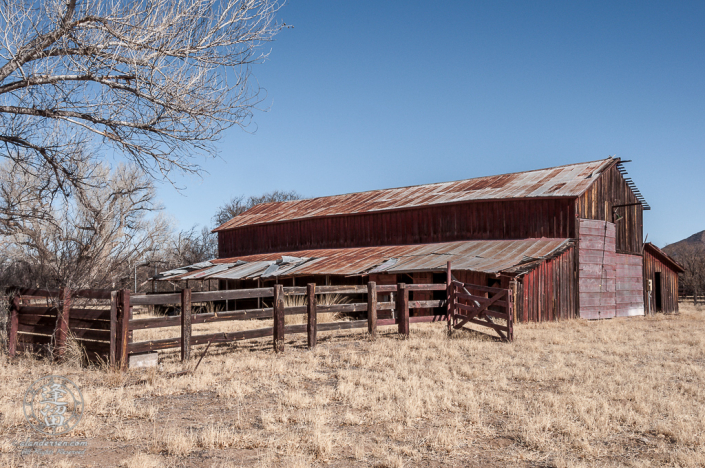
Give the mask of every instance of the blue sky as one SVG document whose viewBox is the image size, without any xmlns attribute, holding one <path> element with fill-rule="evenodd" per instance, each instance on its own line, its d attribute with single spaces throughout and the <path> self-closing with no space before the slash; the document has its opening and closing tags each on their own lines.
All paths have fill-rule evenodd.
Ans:
<svg viewBox="0 0 705 468">
<path fill-rule="evenodd" d="M 202 162 L 207 175 L 176 180 L 187 188 L 180 193 L 165 184 L 160 186 L 160 197 L 181 228 L 210 224 L 215 209 L 236 194 L 255 195 L 277 189 L 294 190 L 309 197 L 460 179 L 600 159 L 612 155 L 633 160 L 626 168 L 653 209 L 645 214 L 644 232 L 660 247 L 705 229 L 705 87 L 705 2 L 533 2 L 291 1 L 283 7 L 278 18 L 293 26 L 277 35 L 267 62 L 254 67 L 254 75 L 268 95 L 248 132 L 233 127 L 218 144 L 219 158 Z"/>
</svg>

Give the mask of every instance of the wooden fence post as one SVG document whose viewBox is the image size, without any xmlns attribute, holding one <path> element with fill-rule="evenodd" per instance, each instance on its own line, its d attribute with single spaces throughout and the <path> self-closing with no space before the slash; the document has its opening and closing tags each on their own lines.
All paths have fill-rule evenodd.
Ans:
<svg viewBox="0 0 705 468">
<path fill-rule="evenodd" d="M 18 332 L 18 315 L 20 304 L 20 299 L 16 294 L 12 299 L 10 309 L 10 316 L 7 324 L 8 344 L 8 353 L 10 357 L 16 356 Z"/>
<path fill-rule="evenodd" d="M 285 315 L 284 308 L 284 297 L 283 286 L 279 284 L 274 284 L 273 307 L 273 316 L 274 320 L 273 327 L 273 340 L 274 350 L 277 352 L 284 352 L 284 340 L 285 336 L 284 325 L 285 321 L 284 316 Z"/>
<path fill-rule="evenodd" d="M 409 308 L 408 306 L 409 292 L 406 288 L 406 283 L 398 283 L 397 290 L 397 301 L 396 303 L 398 319 L 398 333 L 404 337 L 409 337 Z"/>
<path fill-rule="evenodd" d="M 192 327 L 191 322 L 191 288 L 181 289 L 181 358 L 182 362 L 188 361 L 190 357 L 190 343 Z"/>
<path fill-rule="evenodd" d="M 65 354 L 69 329 L 69 319 L 71 303 L 71 290 L 68 288 L 61 288 L 59 294 L 59 306 L 57 309 L 57 317 L 54 335 L 54 355 L 55 359 L 61 359 Z"/>
<path fill-rule="evenodd" d="M 109 360 L 110 368 L 115 369 L 117 365 L 117 357 L 118 325 L 118 291 L 111 291 L 110 308 L 110 337 Z"/>
<path fill-rule="evenodd" d="M 371 337 L 376 338 L 377 320 L 377 299 L 376 282 L 368 282 L 368 304 L 367 308 L 368 314 L 368 331 Z"/>
<path fill-rule="evenodd" d="M 127 369 L 128 365 L 128 343 L 129 327 L 130 305 L 130 290 L 124 289 L 119 291 L 118 297 L 117 320 L 116 349 L 118 368 L 123 371 Z"/>
<path fill-rule="evenodd" d="M 507 322 L 507 340 L 511 342 L 513 339 L 513 322 L 514 316 L 513 291 L 511 287 L 507 291 L 507 304 L 508 302 L 507 311 L 507 317 L 508 315 Z"/>
<path fill-rule="evenodd" d="M 309 283 L 307 286 L 307 299 L 308 297 L 307 310 L 308 316 L 307 327 L 308 345 L 309 349 L 315 348 L 317 340 L 317 313 L 316 308 L 317 308 L 315 292 L 316 283 Z"/>
<path fill-rule="evenodd" d="M 450 261 L 447 262 L 446 276 L 447 298 L 446 300 L 447 310 L 448 330 L 449 334 L 452 330 L 452 322 L 453 316 L 455 312 L 454 307 L 454 287 L 452 282 L 451 263 Z"/>
</svg>

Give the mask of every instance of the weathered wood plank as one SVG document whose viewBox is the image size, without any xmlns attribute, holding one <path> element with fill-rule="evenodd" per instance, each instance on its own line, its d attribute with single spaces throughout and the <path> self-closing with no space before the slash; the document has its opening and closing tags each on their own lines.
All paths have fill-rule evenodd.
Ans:
<svg viewBox="0 0 705 468">
<path fill-rule="evenodd" d="M 196 345 L 205 344 L 209 342 L 216 343 L 238 341 L 273 336 L 273 328 L 271 327 L 266 328 L 242 331 L 227 333 L 219 333 L 204 335 L 191 336 L 191 345 Z"/>
<path fill-rule="evenodd" d="M 52 325 L 27 325 L 20 322 L 17 326 L 18 332 L 25 333 L 41 334 L 44 335 L 53 336 L 56 330 L 55 323 Z"/>
<path fill-rule="evenodd" d="M 399 318 L 398 329 L 399 336 L 409 337 L 409 309 L 408 305 L 409 299 L 408 291 L 406 288 L 406 284 L 402 283 L 398 283 L 397 288 L 397 307 L 396 311 Z"/>
<path fill-rule="evenodd" d="M 316 292 L 316 283 L 309 283 L 307 286 L 307 314 L 308 312 L 307 321 L 307 340 L 308 348 L 311 349 L 315 348 L 317 340 L 317 315 Z"/>
<path fill-rule="evenodd" d="M 110 313 L 110 327 L 111 333 L 110 337 L 109 354 L 108 358 L 110 367 L 115 369 L 117 365 L 117 334 L 119 330 L 118 319 L 118 292 L 114 290 L 111 294 Z"/>
<path fill-rule="evenodd" d="M 130 313 L 130 290 L 124 289 L 119 292 L 118 301 L 118 325 L 117 356 L 118 368 L 123 371 L 127 370 L 128 362 L 129 327 Z"/>
<path fill-rule="evenodd" d="M 284 327 L 285 323 L 284 302 L 284 294 L 282 285 L 275 285 L 273 291 L 273 302 L 274 308 L 273 319 L 274 323 L 273 328 L 273 344 L 275 352 L 284 352 L 284 347 L 285 331 Z"/>
<path fill-rule="evenodd" d="M 136 295 L 131 298 L 131 305 L 155 305 L 176 304 L 180 304 L 181 297 L 180 293 L 170 293 L 168 294 L 140 295 Z"/>
<path fill-rule="evenodd" d="M 230 300 L 254 298 L 271 297 L 273 296 L 273 288 L 269 287 L 270 288 L 259 288 L 249 289 L 229 290 L 215 291 L 197 292 L 192 294 L 192 302 L 203 302 L 225 300 Z"/>
<path fill-rule="evenodd" d="M 447 286 L 444 284 L 408 284 L 406 288 L 410 291 L 443 291 L 447 289 Z"/>
<path fill-rule="evenodd" d="M 60 308 L 59 306 L 56 322 L 56 328 L 54 334 L 55 339 L 53 351 L 55 359 L 62 359 L 66 351 L 66 346 L 69 328 L 69 323 L 68 325 L 71 309 L 71 292 L 69 288 L 61 288 L 60 293 Z"/>
<path fill-rule="evenodd" d="M 49 307 L 25 306 L 20 306 L 18 303 L 18 315 L 22 316 L 27 315 L 47 315 L 51 316 L 56 317 L 58 312 L 57 308 L 53 306 Z"/>
<path fill-rule="evenodd" d="M 428 308 L 443 307 L 447 304 L 445 300 L 426 300 L 424 301 L 409 301 L 409 308 L 411 309 L 424 308 Z"/>
<path fill-rule="evenodd" d="M 426 323 L 433 322 L 448 321 L 448 315 L 443 315 L 438 315 L 418 316 L 414 316 L 409 318 L 409 323 Z"/>
<path fill-rule="evenodd" d="M 181 291 L 181 349 L 181 361 L 184 362 L 190 360 L 190 341 L 192 328 L 191 319 L 191 289 L 187 288 Z"/>
<path fill-rule="evenodd" d="M 377 322 L 378 327 L 383 326 L 398 325 L 399 320 L 397 319 L 379 319 Z"/>
<path fill-rule="evenodd" d="M 258 318 L 269 318 L 273 317 L 273 308 L 261 308 L 259 309 L 245 309 L 237 311 L 221 312 L 197 314 L 192 314 L 191 319 L 191 324 L 219 322 L 223 321 L 246 320 Z M 130 329 L 135 330 L 157 328 L 176 326 L 180 325 L 180 316 L 166 316 L 144 319 L 135 319 L 130 321 Z"/>
<path fill-rule="evenodd" d="M 18 323 L 19 315 L 18 317 L 19 301 L 20 303 L 19 297 L 15 295 L 11 298 L 9 314 L 7 325 L 8 347 L 8 353 L 10 357 L 14 357 L 17 352 L 17 338 L 19 321 Z"/>
<path fill-rule="evenodd" d="M 367 286 L 368 290 L 368 301 L 367 306 L 368 318 L 367 316 L 368 324 L 368 332 L 373 338 L 376 337 L 377 319 L 377 295 L 376 282 L 370 281 Z"/>
<path fill-rule="evenodd" d="M 458 293 L 464 293 L 463 289 L 465 288 L 469 290 L 474 290 L 493 293 L 499 293 L 507 290 L 502 288 L 489 287 L 478 285 L 466 283 L 459 282 L 454 280 L 453 283 L 455 287 L 459 289 Z"/>
</svg>

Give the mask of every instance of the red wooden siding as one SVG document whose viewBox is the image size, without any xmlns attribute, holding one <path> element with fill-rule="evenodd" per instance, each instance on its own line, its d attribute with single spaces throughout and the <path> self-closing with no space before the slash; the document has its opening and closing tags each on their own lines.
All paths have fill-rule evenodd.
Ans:
<svg viewBox="0 0 705 468">
<path fill-rule="evenodd" d="M 616 316 L 629 316 L 644 315 L 643 278 L 643 258 L 637 255 L 617 254 L 616 273 Z"/>
<path fill-rule="evenodd" d="M 575 199 L 565 198 L 548 199 L 536 199 L 472 202 L 420 207 L 401 210 L 303 219 L 249 226 L 218 232 L 220 258 L 293 250 L 415 244 L 469 240 L 548 238 L 574 238 Z"/>
<path fill-rule="evenodd" d="M 429 272 L 412 273 L 414 284 L 433 284 L 433 273 Z M 410 299 L 414 301 L 424 301 L 433 299 L 433 291 L 412 291 Z M 428 308 L 420 308 L 412 310 L 411 315 L 415 316 L 432 315 L 434 309 Z"/>
<path fill-rule="evenodd" d="M 647 247 L 644 252 L 643 294 L 645 307 L 647 311 L 656 312 L 673 313 L 678 312 L 678 273 L 671 268 L 654 255 L 652 255 Z M 660 290 L 661 298 L 661 309 L 657 309 L 656 298 L 656 273 L 660 273 L 661 281 L 661 286 Z M 654 288 L 649 299 L 648 286 L 648 280 L 651 279 Z"/>
<path fill-rule="evenodd" d="M 614 317 L 616 310 L 616 269 L 615 236 L 615 224 L 595 220 L 579 219 L 579 293 L 580 317 L 587 319 L 601 319 Z"/>
<path fill-rule="evenodd" d="M 517 282 L 516 299 L 516 317 L 518 321 L 543 321 L 568 319 L 577 317 L 576 288 L 575 250 L 572 246 L 560 255 L 545 261 L 519 278 Z"/>
<path fill-rule="evenodd" d="M 576 211 L 579 218 L 607 221 L 616 225 L 616 252 L 623 253 L 641 254 L 643 241 L 643 207 L 640 205 L 616 208 L 613 215 L 613 206 L 639 202 L 627 184 L 614 163 L 600 175 L 597 179 L 576 202 Z"/>
</svg>

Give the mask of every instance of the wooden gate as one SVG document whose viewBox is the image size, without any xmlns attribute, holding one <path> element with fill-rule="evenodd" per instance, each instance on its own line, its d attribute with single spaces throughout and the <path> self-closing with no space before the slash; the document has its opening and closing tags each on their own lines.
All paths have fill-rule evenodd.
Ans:
<svg viewBox="0 0 705 468">
<path fill-rule="evenodd" d="M 469 323 L 491 328 L 497 333 L 502 340 L 513 341 L 513 302 L 511 289 L 489 287 L 465 283 L 453 280 L 451 284 L 450 293 L 449 310 L 451 317 L 449 321 L 449 330 L 458 329 Z M 496 321 L 502 320 L 504 323 Z"/>
</svg>

